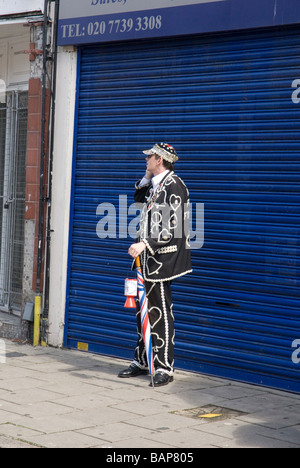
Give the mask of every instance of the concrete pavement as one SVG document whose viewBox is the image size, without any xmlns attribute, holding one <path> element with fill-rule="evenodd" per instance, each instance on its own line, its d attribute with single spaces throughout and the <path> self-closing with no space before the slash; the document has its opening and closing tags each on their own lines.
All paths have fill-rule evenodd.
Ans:
<svg viewBox="0 0 300 468">
<path fill-rule="evenodd" d="M 118 371 L 128 364 L 124 361 L 72 350 L 63 350 L 51 348 L 34 348 L 28 344 L 20 345 L 5 339 L 6 363 L 0 361 L 0 447 L 9 448 L 118 448 L 186 449 L 197 448 L 300 448 L 300 399 L 297 395 L 216 378 L 178 371 L 174 383 L 158 389 L 148 387 L 149 379 L 146 375 L 133 380 L 122 380 L 117 377 Z"/>
</svg>

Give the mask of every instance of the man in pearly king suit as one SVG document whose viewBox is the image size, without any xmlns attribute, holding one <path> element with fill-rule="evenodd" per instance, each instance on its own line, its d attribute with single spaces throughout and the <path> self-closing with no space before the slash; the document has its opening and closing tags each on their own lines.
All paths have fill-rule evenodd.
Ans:
<svg viewBox="0 0 300 468">
<path fill-rule="evenodd" d="M 186 274 L 192 272 L 189 231 L 189 193 L 184 183 L 174 172 L 174 164 L 179 159 L 174 147 L 161 142 L 143 153 L 147 155 L 147 168 L 145 177 L 135 185 L 135 200 L 142 209 L 137 242 L 129 247 L 129 254 L 134 258 L 141 256 L 143 273 L 148 301 L 148 307 L 154 356 L 154 364 L 156 373 L 153 384 L 157 387 L 169 384 L 174 379 L 174 340 L 175 336 L 171 284 L 173 280 Z M 137 318 L 139 338 L 135 353 L 135 359 L 129 368 L 118 374 L 122 378 L 128 378 L 147 373 L 147 362 L 144 343 L 141 331 L 141 323 L 139 303 L 137 303 Z"/>
</svg>

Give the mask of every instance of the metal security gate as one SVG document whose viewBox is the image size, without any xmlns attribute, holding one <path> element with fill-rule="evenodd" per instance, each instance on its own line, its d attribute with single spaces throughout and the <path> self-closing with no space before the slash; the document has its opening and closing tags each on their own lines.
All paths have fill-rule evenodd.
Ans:
<svg viewBox="0 0 300 468">
<path fill-rule="evenodd" d="M 165 141 L 174 145 L 181 157 L 176 170 L 189 187 L 192 203 L 205 203 L 205 242 L 203 248 L 192 252 L 194 273 L 176 282 L 174 289 L 177 367 L 300 392 L 300 364 L 293 357 L 295 340 L 300 339 L 299 239 L 300 183 L 300 111 L 292 101 L 292 83 L 300 74 L 300 37 L 298 29 L 289 28 L 211 36 L 152 41 L 85 47 L 80 50 L 76 137 L 65 337 L 67 346 L 128 358 L 132 356 L 136 339 L 134 311 L 124 310 L 123 281 L 129 274 L 130 260 L 126 252 L 132 240 L 126 237 L 126 228 L 133 215 L 127 207 L 133 202 L 133 185 L 143 174 L 145 165 L 141 150 L 156 142 Z M 107 238 L 99 239 L 99 221 L 101 229 L 107 228 Z M 197 222 L 193 211 L 194 231 Z"/>
<path fill-rule="evenodd" d="M 7 93 L 6 103 L 0 104 L 0 306 L 2 310 L 9 310 L 20 311 L 22 303 L 23 270 L 24 256 L 24 230 L 25 196 L 26 155 L 27 133 L 28 94 L 24 92 Z"/>
</svg>

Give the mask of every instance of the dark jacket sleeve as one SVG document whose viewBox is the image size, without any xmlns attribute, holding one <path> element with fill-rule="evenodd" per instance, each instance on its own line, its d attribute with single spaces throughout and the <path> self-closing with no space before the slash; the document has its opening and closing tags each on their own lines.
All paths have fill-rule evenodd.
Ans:
<svg viewBox="0 0 300 468">
<path fill-rule="evenodd" d="M 135 192 L 134 197 L 135 203 L 140 203 L 144 204 L 147 193 L 148 193 L 151 186 L 151 183 L 148 184 L 141 187 L 139 187 L 139 185 L 140 181 L 138 181 L 135 186 Z"/>
</svg>

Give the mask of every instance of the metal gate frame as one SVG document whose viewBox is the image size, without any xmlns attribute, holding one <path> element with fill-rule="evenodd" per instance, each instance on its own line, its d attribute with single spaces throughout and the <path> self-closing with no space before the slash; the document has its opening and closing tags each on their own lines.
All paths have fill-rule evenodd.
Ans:
<svg viewBox="0 0 300 468">
<path fill-rule="evenodd" d="M 28 102 L 28 93 L 14 91 L 7 94 L 6 107 L 1 108 L 3 126 L 2 131 L 5 140 L 2 146 L 1 164 L 0 181 L 0 306 L 2 310 L 20 312 L 22 304 L 24 250 L 25 196 L 26 172 L 27 126 Z"/>
</svg>

